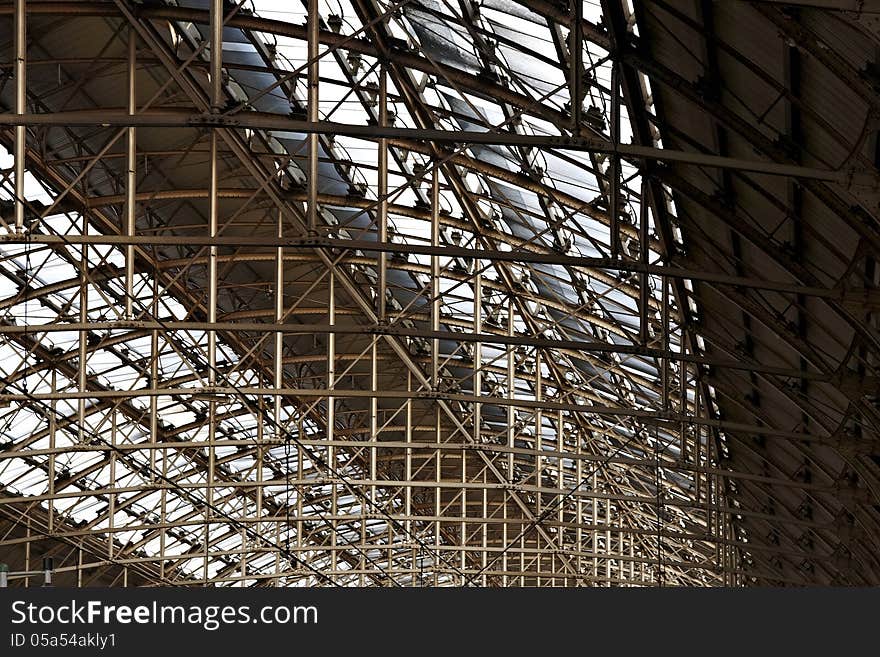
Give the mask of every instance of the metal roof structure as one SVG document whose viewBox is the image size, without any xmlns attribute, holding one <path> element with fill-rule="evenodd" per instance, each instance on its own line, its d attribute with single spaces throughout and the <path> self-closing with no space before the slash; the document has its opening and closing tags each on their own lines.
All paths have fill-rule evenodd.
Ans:
<svg viewBox="0 0 880 657">
<path fill-rule="evenodd" d="M 58 562 L 56 582 L 79 585 L 380 586 L 716 586 L 880 583 L 878 355 L 880 168 L 880 6 L 873 2 L 706 0 L 320 0 L 286 3 L 269 0 L 3 0 L 0 8 L 0 559 L 23 571 L 48 554 Z"/>
</svg>

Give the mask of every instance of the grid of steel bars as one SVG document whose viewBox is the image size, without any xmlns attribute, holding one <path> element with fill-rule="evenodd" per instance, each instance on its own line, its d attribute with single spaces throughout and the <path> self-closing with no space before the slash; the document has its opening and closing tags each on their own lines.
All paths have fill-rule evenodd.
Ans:
<svg viewBox="0 0 880 657">
<path fill-rule="evenodd" d="M 513 55 L 540 62 L 539 52 L 517 44 L 474 4 L 354 2 L 334 14 L 333 6 L 306 2 L 299 22 L 238 3 L 15 2 L 2 7 L 2 41 L 13 47 L 13 105 L 0 122 L 11 174 L 3 177 L 3 369 L 0 504 L 8 518 L 27 504 L 28 533 L 4 539 L 17 546 L 47 535 L 77 551 L 75 560 L 59 566 L 84 576 L 121 568 L 162 584 L 303 585 L 628 585 L 740 583 L 742 554 L 724 482 L 740 476 L 723 465 L 726 431 L 792 438 L 798 433 L 718 419 L 707 368 L 758 368 L 762 365 L 708 357 L 698 346 L 690 284 L 708 278 L 720 284 L 834 298 L 839 291 L 695 271 L 670 264 L 675 215 L 668 188 L 644 174 L 650 164 L 676 162 L 840 182 L 839 172 L 671 151 L 625 143 L 622 134 L 636 105 L 616 59 L 614 39 L 586 4 L 572 7 L 569 22 L 539 11 L 561 85 L 536 84 Z M 470 37 L 479 72 L 454 67 L 448 50 L 430 45 L 444 25 L 456 53 Z M 822 374 L 765 366 L 773 375 L 821 378 Z"/>
</svg>

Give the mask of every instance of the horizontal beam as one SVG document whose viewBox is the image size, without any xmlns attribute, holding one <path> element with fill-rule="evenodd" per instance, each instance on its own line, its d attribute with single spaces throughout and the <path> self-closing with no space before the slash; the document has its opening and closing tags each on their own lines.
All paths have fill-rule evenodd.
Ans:
<svg viewBox="0 0 880 657">
<path fill-rule="evenodd" d="M 748 172 L 833 182 L 849 187 L 880 188 L 880 176 L 858 169 L 836 171 L 764 161 L 758 161 L 628 144 L 616 144 L 603 139 L 564 135 L 532 135 L 507 132 L 467 131 L 358 125 L 324 121 L 313 122 L 253 111 L 231 115 L 195 113 L 187 111 L 157 110 L 131 115 L 120 110 L 81 110 L 20 115 L 0 112 L 0 125 L 52 127 L 133 127 L 156 128 L 237 128 L 306 134 L 341 135 L 372 140 L 383 138 L 454 144 L 471 144 L 513 146 L 582 151 L 619 155 L 630 160 L 648 160 L 738 170 Z"/>
<path fill-rule="evenodd" d="M 236 321 L 198 322 L 188 321 L 116 320 L 118 321 L 66 322 L 35 324 L 20 324 L 0 323 L 0 335 L 29 334 L 39 333 L 130 330 L 137 331 L 159 330 L 165 333 L 179 331 L 202 331 L 213 330 L 230 332 L 279 333 L 286 335 L 310 335 L 321 334 L 413 337 L 471 343 L 496 344 L 589 353 L 612 353 L 698 363 L 714 367 L 735 369 L 803 380 L 840 384 L 843 378 L 839 376 L 737 360 L 720 360 L 673 350 L 636 345 L 627 345 L 604 341 L 565 340 L 523 335 L 508 335 L 501 333 L 475 333 L 468 331 L 435 331 L 406 327 L 399 324 L 306 324 Z"/>
<path fill-rule="evenodd" d="M 756 482 L 764 486 L 790 488 L 807 492 L 812 495 L 829 494 L 840 500 L 867 502 L 872 500 L 868 489 L 838 484 L 824 485 L 792 479 L 755 474 L 697 464 L 692 461 L 614 456 L 578 451 L 561 451 L 543 448 L 512 447 L 501 443 L 486 442 L 480 446 L 484 452 L 502 455 L 510 454 L 521 461 L 533 461 L 540 457 L 545 464 L 545 468 L 554 469 L 553 461 L 561 459 L 618 466 L 651 471 L 659 468 L 684 474 L 717 475 L 732 479 Z M 135 452 L 155 450 L 186 450 L 216 448 L 236 448 L 235 458 L 242 458 L 262 450 L 270 450 L 286 444 L 284 438 L 258 439 L 248 437 L 239 439 L 187 440 L 107 444 L 75 444 L 62 447 L 18 450 L 15 444 L 5 451 L 0 451 L 0 461 L 75 453 Z M 359 450 L 376 447 L 385 450 L 409 450 L 418 458 L 425 458 L 443 452 L 460 455 L 462 451 L 473 449 L 472 443 L 451 440 L 443 442 L 390 440 L 381 437 L 369 438 L 369 429 L 364 429 L 364 438 L 356 440 L 299 439 L 302 446 L 324 448 L 330 447 Z M 259 487 L 278 484 L 273 480 L 255 481 L 251 480 L 228 485 Z M 121 493 L 143 490 L 143 485 L 123 487 L 114 484 L 108 493 Z M 303 481 L 304 485 L 316 485 L 334 478 L 319 477 L 320 481 L 314 477 Z M 614 494 L 592 491 L 590 496 L 604 499 L 618 499 Z M 381 433 L 405 432 L 406 427 L 385 427 Z M 435 426 L 425 426 L 422 433 L 435 432 Z M 87 493 L 94 496 L 101 493 L 101 489 L 89 489 Z M 67 497 L 77 497 L 85 492 L 63 493 Z M 191 430 L 198 427 L 182 426 L 177 431 Z M 25 498 L 33 501 L 32 495 Z"/>
<path fill-rule="evenodd" d="M 682 424 L 705 426 L 721 431 L 773 437 L 797 441 L 817 442 L 852 452 L 874 453 L 878 446 L 870 439 L 858 439 L 854 436 L 819 435 L 806 432 L 696 416 L 668 411 L 575 403 L 558 400 L 542 400 L 500 397 L 428 390 L 414 391 L 374 391 L 354 389 L 285 388 L 212 386 L 196 387 L 149 388 L 132 390 L 110 390 L 15 393 L 0 393 L 0 403 L 84 399 L 121 399 L 137 397 L 174 397 L 216 399 L 223 397 L 238 397 L 247 399 L 259 397 L 290 397 L 323 399 L 329 397 L 339 400 L 346 398 L 443 401 L 486 406 L 497 406 L 571 412 L 613 417 L 627 417 L 636 419 L 644 425 L 663 427 L 672 432 L 679 431 Z M 481 445 L 472 443 L 472 451 L 480 452 Z"/>
<path fill-rule="evenodd" d="M 516 249 L 510 251 L 487 249 L 476 249 L 447 245 L 435 247 L 422 243 L 408 244 L 362 240 L 316 237 L 312 238 L 260 236 L 221 236 L 211 237 L 205 234 L 164 236 L 82 235 L 10 234 L 0 235 L 0 244 L 53 245 L 77 245 L 200 246 L 286 248 L 336 248 L 375 252 L 427 255 L 489 261 L 555 265 L 643 273 L 662 277 L 686 279 L 843 301 L 880 303 L 880 291 L 809 286 L 792 283 L 656 264 L 643 264 L 639 261 L 616 258 L 590 257 Z"/>
</svg>

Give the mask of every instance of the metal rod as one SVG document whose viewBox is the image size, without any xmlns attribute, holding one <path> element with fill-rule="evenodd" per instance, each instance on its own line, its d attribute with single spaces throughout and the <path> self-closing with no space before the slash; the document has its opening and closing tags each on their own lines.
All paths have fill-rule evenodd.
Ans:
<svg viewBox="0 0 880 657">
<path fill-rule="evenodd" d="M 320 17 L 317 0 L 307 0 L 308 7 L 307 22 L 308 35 L 307 42 L 308 72 L 307 115 L 310 125 L 317 125 L 319 121 L 319 42 Z M 315 233 L 318 225 L 318 209 L 317 202 L 319 145 L 317 132 L 311 131 L 308 137 L 308 164 L 309 170 L 308 181 L 307 226 L 310 234 Z"/>
<path fill-rule="evenodd" d="M 642 272 L 639 277 L 639 343 L 643 346 L 647 346 L 649 339 L 649 326 L 651 321 L 649 303 L 651 293 L 647 271 L 647 267 L 649 263 L 649 210 L 648 197 L 650 193 L 650 188 L 647 180 L 643 177 L 641 192 L 641 201 L 639 207 L 639 261 L 643 268 Z"/>
<path fill-rule="evenodd" d="M 51 414 L 49 420 L 49 447 L 52 451 L 48 460 L 48 491 L 51 497 L 55 495 L 56 471 L 56 425 L 57 401 L 53 399 L 50 403 Z M 55 502 L 53 498 L 48 501 L 48 525 L 50 533 L 54 531 L 55 527 Z M 51 389 L 53 393 L 58 391 L 57 381 L 58 375 L 57 371 L 53 370 L 51 376 Z"/>
<path fill-rule="evenodd" d="M 284 316 L 284 291 L 285 287 L 284 270 L 284 247 L 279 245 L 276 249 L 275 276 L 275 322 L 280 325 Z M 283 332 L 279 330 L 274 333 L 275 338 L 273 360 L 273 386 L 278 391 L 284 387 L 283 366 Z M 274 420 L 278 440 L 282 440 L 286 443 L 290 440 L 283 431 L 282 416 L 282 409 L 283 399 L 280 395 L 273 398 Z M 277 220 L 277 237 L 282 238 L 284 233 L 283 226 L 283 215 L 279 210 Z M 288 468 L 291 464 L 285 463 Z"/>
<path fill-rule="evenodd" d="M 27 49 L 26 36 L 26 0 L 15 0 L 14 4 L 15 42 L 15 114 L 20 117 L 26 114 L 26 53 Z M 15 226 L 15 231 L 20 234 L 24 231 L 25 209 L 25 175 L 26 126 L 22 124 L 15 127 L 14 161 Z"/>
<path fill-rule="evenodd" d="M 212 245 L 209 249 L 207 316 L 208 326 L 208 366 L 207 379 L 209 387 L 216 384 L 217 366 L 217 333 L 214 327 L 217 321 L 218 293 L 218 273 L 217 266 L 218 246 Z M 219 172 L 217 130 L 212 128 L 210 139 L 210 176 L 209 221 L 208 232 L 213 239 L 218 233 L 219 211 L 219 199 L 217 193 Z M 216 457 L 216 449 L 210 445 L 208 452 L 208 485 L 206 490 L 204 541 L 203 582 L 206 586 L 208 578 L 210 538 L 210 517 L 213 504 L 213 489 L 215 481 Z M 217 403 L 215 398 L 208 401 L 208 424 L 209 440 L 215 440 L 217 427 Z M 220 4 L 222 9 L 222 0 L 214 0 L 215 5 Z"/>
<path fill-rule="evenodd" d="M 336 397 L 334 393 L 336 386 L 336 332 L 330 332 L 327 337 L 327 385 L 326 436 L 328 443 L 326 451 L 326 461 L 335 469 L 337 461 L 336 449 L 332 442 L 335 436 L 336 410 Z M 330 271 L 328 282 L 328 321 L 331 326 L 335 326 L 336 322 L 336 274 Z M 337 487 L 333 486 L 331 490 L 331 515 L 336 515 L 338 502 L 337 495 Z M 335 571 L 337 560 L 336 549 L 331 552 L 331 569 Z M 331 533 L 331 547 L 336 548 L 337 534 L 335 530 Z M 316 4 L 316 0 L 310 0 L 311 4 Z"/>
<path fill-rule="evenodd" d="M 440 325 L 441 301 L 439 256 L 434 254 L 431 258 L 431 326 L 433 331 L 439 331 Z M 431 181 L 431 247 L 439 247 L 439 170 L 434 168 Z M 434 390 L 439 390 L 440 375 L 439 364 L 439 339 L 434 338 L 432 342 L 431 353 L 431 385 Z"/>
<path fill-rule="evenodd" d="M 476 273 L 474 280 L 473 323 L 474 333 L 478 335 L 483 332 L 483 293 L 481 267 L 481 260 L 475 260 L 470 263 Z M 483 360 L 482 341 L 474 342 L 473 362 L 474 394 L 479 398 L 483 392 L 483 369 L 482 364 Z M 482 404 L 477 401 L 474 405 L 473 436 L 474 444 L 482 444 Z"/>
<path fill-rule="evenodd" d="M 84 431 L 85 421 L 85 403 L 88 386 L 88 371 L 87 364 L 89 351 L 87 342 L 88 336 L 87 331 L 79 331 L 78 342 L 77 392 L 82 396 L 77 399 L 77 440 L 81 445 L 87 442 Z M 88 311 L 89 307 L 89 286 L 88 277 L 86 273 L 89 269 L 89 247 L 85 244 L 80 251 L 78 280 L 79 308 L 79 322 L 85 325 L 89 323 Z M 84 214 L 81 219 L 81 234 L 89 234 L 89 223 Z"/>
<path fill-rule="evenodd" d="M 386 138 L 380 138 L 378 145 L 378 187 L 377 192 L 379 203 L 378 211 L 379 233 L 379 241 L 383 243 L 388 242 L 388 149 Z M 379 253 L 378 272 L 378 287 L 377 291 L 379 322 L 386 322 L 387 296 L 387 253 L 383 250 Z M 379 79 L 379 118 L 378 122 L 380 129 L 386 127 L 388 123 L 387 76 L 386 64 L 380 64 Z"/>
<path fill-rule="evenodd" d="M 573 9 L 572 14 L 572 24 L 569 34 L 570 83 L 571 96 L 572 133 L 580 134 L 582 116 L 584 91 L 584 69 L 582 60 L 583 50 L 583 0 L 572 0 Z"/>
<path fill-rule="evenodd" d="M 618 257 L 620 253 L 620 178 L 621 174 L 620 167 L 620 99 L 619 76 L 619 64 L 613 63 L 611 69 L 611 115 L 610 119 L 611 143 L 613 151 L 610 155 L 610 163 L 608 174 L 610 229 L 610 250 L 612 257 Z"/>
<path fill-rule="evenodd" d="M 136 231 L 136 165 L 137 149 L 136 132 L 137 128 L 132 126 L 127 129 L 126 162 L 125 233 L 127 237 L 134 238 Z M 136 59 L 137 37 L 135 30 L 130 28 L 128 40 L 128 111 L 131 116 L 136 115 Z M 134 294 L 135 252 L 133 244 L 127 244 L 125 251 L 125 317 L 130 320 L 134 317 L 133 306 Z"/>
<path fill-rule="evenodd" d="M 407 244 L 350 239 L 328 238 L 223 236 L 194 235 L 190 236 L 158 235 L 153 236 L 137 235 L 131 237 L 124 235 L 19 235 L 0 235 L 0 243 L 24 243 L 40 245 L 75 244 L 155 246 L 198 246 L 275 247 L 282 245 L 291 249 L 310 250 L 322 248 L 342 248 L 357 250 L 443 256 L 468 259 L 477 257 L 495 262 L 546 263 L 596 269 L 644 273 L 651 275 L 685 279 L 811 296 L 864 306 L 868 304 L 880 306 L 880 294 L 871 288 L 865 289 L 826 288 L 754 277 L 731 275 L 703 270 L 656 264 L 643 265 L 638 260 L 595 257 L 579 257 L 528 250 L 500 250 L 459 247 L 445 244 L 436 248 L 428 244 Z"/>
<path fill-rule="evenodd" d="M 378 478 L 378 451 L 376 446 L 379 440 L 378 419 L 379 408 L 378 401 L 378 396 L 375 394 L 370 397 L 370 439 L 369 472 L 370 479 L 374 481 Z M 371 354 L 370 371 L 370 385 L 372 393 L 377 393 L 379 389 L 379 374 L 377 352 L 377 341 L 373 340 L 370 350 Z M 373 483 L 369 488 L 369 497 L 372 507 L 375 509 L 377 488 Z"/>
<path fill-rule="evenodd" d="M 880 184 L 880 174 L 856 169 L 831 170 L 769 161 L 752 160 L 631 144 L 614 143 L 608 140 L 587 137 L 530 135 L 504 131 L 458 131 L 435 129 L 367 126 L 326 121 L 307 121 L 253 111 L 228 117 L 195 112 L 162 110 L 142 111 L 133 117 L 117 111 L 76 110 L 63 112 L 32 113 L 21 115 L 0 112 L 0 125 L 23 126 L 57 125 L 74 127 L 96 125 L 126 127 L 230 127 L 300 132 L 310 134 L 342 135 L 372 139 L 386 138 L 412 141 L 414 151 L 422 141 L 511 146 L 523 146 L 614 154 L 637 163 L 642 160 L 687 164 L 703 167 L 728 169 L 809 180 L 818 180 L 838 183 L 847 188 L 877 188 Z"/>
<path fill-rule="evenodd" d="M 211 0 L 210 13 L 210 48 L 211 80 L 211 111 L 217 113 L 222 111 L 224 105 L 223 96 L 223 35 L 224 17 L 223 12 L 224 0 Z"/>
</svg>

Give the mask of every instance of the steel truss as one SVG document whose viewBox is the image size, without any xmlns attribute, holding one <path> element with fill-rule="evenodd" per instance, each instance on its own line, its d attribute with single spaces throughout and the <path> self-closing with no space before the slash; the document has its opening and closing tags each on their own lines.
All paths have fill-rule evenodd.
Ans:
<svg viewBox="0 0 880 657">
<path fill-rule="evenodd" d="M 644 69 L 623 42 L 635 19 L 617 0 L 571 7 L 529 0 L 505 16 L 498 2 L 306 2 L 278 19 L 270 6 L 202 0 L 163 3 L 16 0 L 0 5 L 0 41 L 13 56 L 0 81 L 0 142 L 8 150 L 2 180 L 0 402 L 0 509 L 9 524 L 0 546 L 30 551 L 31 542 L 51 540 L 75 581 L 209 585 L 549 585 L 739 585 L 757 575 L 785 583 L 754 559 L 791 557 L 788 547 L 749 544 L 736 519 L 759 513 L 742 507 L 731 487 L 765 484 L 843 495 L 837 486 L 730 468 L 728 435 L 745 434 L 851 452 L 870 451 L 870 438 L 721 417 L 712 372 L 743 369 L 784 384 L 805 381 L 836 386 L 858 398 L 878 381 L 848 372 L 759 362 L 724 346 L 726 338 L 701 331 L 694 282 L 737 294 L 743 290 L 813 297 L 843 306 L 877 304 L 876 292 L 688 266 L 672 192 L 696 194 L 670 165 L 705 167 L 835 184 L 858 195 L 878 184 L 869 173 L 663 149 Z"/>
</svg>

